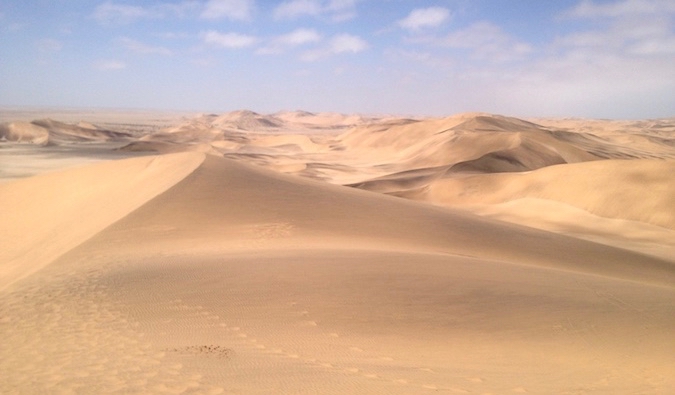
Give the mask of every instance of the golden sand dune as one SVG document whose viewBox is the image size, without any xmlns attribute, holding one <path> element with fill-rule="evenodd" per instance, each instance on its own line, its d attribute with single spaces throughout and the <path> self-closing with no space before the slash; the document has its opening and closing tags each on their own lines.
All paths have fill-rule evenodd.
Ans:
<svg viewBox="0 0 675 395">
<path fill-rule="evenodd" d="M 0 203 L 5 209 L 0 231 L 0 393 L 351 394 L 475 393 L 480 394 L 605 394 L 628 393 L 661 394 L 674 392 L 675 262 L 663 247 L 672 230 L 672 159 L 609 160 L 598 153 L 621 150 L 668 158 L 669 136 L 663 135 L 623 148 L 621 137 L 480 114 L 468 114 L 437 120 L 350 117 L 296 112 L 268 115 L 240 112 L 223 116 L 205 115 L 155 132 L 138 135 L 125 151 L 187 152 L 103 162 L 0 184 Z M 352 179 L 383 194 L 338 185 Z M 467 210 L 514 223 L 477 216 Z M 600 243 L 573 237 L 581 234 Z"/>
<path fill-rule="evenodd" d="M 606 160 L 571 165 L 553 166 L 527 173 L 478 175 L 464 177 L 446 178 L 430 184 L 424 194 L 424 198 L 434 202 L 451 206 L 466 204 L 500 203 L 523 198 L 534 198 L 558 201 L 574 206 L 603 217 L 629 219 L 675 229 L 675 183 L 672 176 L 675 172 L 675 160 Z"/>
<path fill-rule="evenodd" d="M 181 154 L 175 157 L 148 157 L 133 159 L 122 162 L 106 162 L 63 172 L 30 178 L 0 185 L 0 206 L 5 208 L 0 229 L 2 271 L 0 271 L 0 290 L 21 278 L 36 271 L 106 227 L 123 217 L 159 193 L 163 192 L 199 164 L 202 159 L 200 155 Z"/>
</svg>

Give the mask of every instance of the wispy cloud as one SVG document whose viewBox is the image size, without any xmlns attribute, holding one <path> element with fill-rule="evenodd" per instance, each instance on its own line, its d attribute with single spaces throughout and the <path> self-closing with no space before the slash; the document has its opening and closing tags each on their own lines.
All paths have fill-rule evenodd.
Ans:
<svg viewBox="0 0 675 395">
<path fill-rule="evenodd" d="M 305 16 L 318 17 L 327 17 L 331 20 L 337 22 L 347 20 L 353 18 L 356 14 L 356 8 L 357 0 L 286 0 L 277 6 L 273 12 L 274 18 L 278 20 L 285 19 L 294 19 Z"/>
<path fill-rule="evenodd" d="M 306 15 L 313 16 L 319 15 L 322 9 L 320 0 L 291 0 L 281 3 L 274 11 L 274 17 L 277 19 L 291 19 Z"/>
<path fill-rule="evenodd" d="M 462 71 L 462 79 L 493 89 L 495 102 L 506 109 L 524 106 L 538 113 L 558 114 L 562 111 L 597 116 L 617 116 L 616 109 L 621 107 L 624 112 L 620 117 L 630 117 L 634 114 L 667 113 L 672 106 L 671 92 L 675 89 L 675 70 L 672 66 L 675 53 L 675 4 L 671 1 L 643 0 L 621 0 L 609 2 L 584 1 L 558 15 L 559 22 L 564 23 L 592 20 L 590 24 L 583 23 L 570 33 L 561 35 L 542 47 L 540 51 L 527 51 L 528 45 L 523 43 L 528 62 L 507 65 L 484 62 Z M 473 25 L 473 29 L 452 34 L 446 38 L 446 44 L 456 48 L 470 48 L 471 56 L 489 58 L 493 52 L 505 54 L 497 48 L 513 46 L 521 41 L 507 35 L 500 39 L 499 27 L 486 25 L 482 27 Z"/>
<path fill-rule="evenodd" d="M 470 56 L 476 59 L 484 60 L 492 62 L 505 62 L 519 59 L 531 52 L 533 48 L 530 44 L 518 40 L 504 31 L 498 26 L 491 23 L 483 21 L 484 22 L 477 22 L 464 29 L 452 32 L 442 39 L 440 43 L 451 48 L 466 49 L 470 51 Z"/>
<path fill-rule="evenodd" d="M 234 49 L 249 47 L 255 44 L 258 40 L 256 37 L 248 35 L 233 32 L 225 33 L 221 33 L 214 30 L 203 33 L 202 38 L 205 43 L 221 47 L 223 48 Z"/>
<path fill-rule="evenodd" d="M 626 0 L 618 2 L 600 4 L 590 1 L 583 1 L 579 5 L 564 13 L 562 17 L 584 19 L 589 18 L 603 20 L 588 30 L 579 31 L 558 37 L 554 44 L 565 52 L 576 51 L 588 51 L 590 55 L 607 54 L 626 57 L 631 56 L 658 56 L 675 54 L 675 27 L 673 21 L 675 17 L 675 3 L 671 1 L 651 0 Z"/>
<path fill-rule="evenodd" d="M 138 19 L 150 16 L 152 15 L 147 10 L 140 6 L 129 5 L 125 4 L 119 4 L 111 2 L 107 2 L 97 6 L 92 16 L 100 23 L 105 24 L 123 24 L 130 23 Z"/>
<path fill-rule="evenodd" d="M 247 21 L 251 20 L 254 6 L 254 0 L 208 0 L 205 7 L 201 13 L 201 18 L 210 20 L 223 19 Z"/>
<path fill-rule="evenodd" d="M 431 7 L 427 8 L 414 9 L 408 16 L 403 19 L 398 21 L 399 26 L 405 29 L 416 31 L 425 28 L 430 28 L 437 27 L 449 20 L 451 15 L 450 11 L 448 9 L 441 7 Z"/>
<path fill-rule="evenodd" d="M 36 42 L 36 46 L 40 52 L 47 53 L 53 53 L 61 51 L 63 47 L 63 43 L 56 39 L 46 38 L 48 39 L 43 39 Z"/>
<path fill-rule="evenodd" d="M 313 29 L 307 29 L 301 28 L 277 37 L 271 40 L 268 44 L 257 51 L 258 54 L 276 54 L 281 53 L 290 48 L 292 48 L 321 41 L 322 37 L 318 32 Z"/>
<path fill-rule="evenodd" d="M 349 34 L 340 34 L 332 38 L 330 48 L 332 53 L 338 54 L 339 53 L 348 52 L 357 53 L 367 49 L 368 45 L 366 41 L 357 36 Z"/>
<path fill-rule="evenodd" d="M 168 40 L 170 40 L 183 39 L 191 37 L 192 35 L 186 32 L 160 32 L 156 33 L 152 33 L 152 36 L 163 39 Z"/>
<path fill-rule="evenodd" d="M 325 47 L 305 52 L 301 59 L 305 61 L 314 61 L 334 55 L 345 53 L 356 53 L 364 51 L 368 48 L 368 43 L 363 39 L 354 35 L 343 33 L 332 37 Z"/>
<path fill-rule="evenodd" d="M 99 70 L 103 71 L 114 70 L 119 70 L 124 69 L 128 66 L 124 62 L 117 60 L 101 60 L 94 63 L 94 67 Z"/>
<path fill-rule="evenodd" d="M 149 54 L 164 55 L 166 56 L 174 54 L 171 50 L 165 47 L 148 45 L 136 40 L 124 37 L 119 39 L 120 44 L 130 51 L 141 54 Z"/>
<path fill-rule="evenodd" d="M 356 16 L 356 7 L 358 0 L 331 0 L 325 7 L 326 12 L 328 12 L 331 16 L 332 20 L 337 22 L 351 19 Z"/>
<path fill-rule="evenodd" d="M 161 3 L 148 6 L 132 5 L 110 1 L 98 5 L 91 16 L 103 25 L 128 24 L 143 19 L 158 19 L 170 16 L 179 17 L 184 17 L 193 13 L 201 7 L 200 2 L 193 0 L 186 0 L 176 3 Z"/>
<path fill-rule="evenodd" d="M 566 16 L 587 18 L 606 17 L 617 17 L 643 15 L 675 12 L 675 3 L 671 0 L 626 0 L 611 2 L 598 2 L 590 0 L 583 0 L 578 5 L 567 12 Z"/>
</svg>

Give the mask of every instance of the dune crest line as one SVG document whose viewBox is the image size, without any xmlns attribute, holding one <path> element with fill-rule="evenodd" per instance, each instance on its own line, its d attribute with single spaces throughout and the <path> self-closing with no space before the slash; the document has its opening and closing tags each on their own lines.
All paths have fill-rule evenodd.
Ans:
<svg viewBox="0 0 675 395">
<path fill-rule="evenodd" d="M 181 153 L 170 155 L 141 157 L 122 161 L 112 161 L 34 177 L 0 185 L 0 206 L 6 208 L 0 226 L 0 259 L 2 270 L 0 274 L 0 291 L 16 281 L 44 267 L 64 253 L 75 247 L 171 187 L 187 176 L 204 161 L 204 153 Z"/>
</svg>

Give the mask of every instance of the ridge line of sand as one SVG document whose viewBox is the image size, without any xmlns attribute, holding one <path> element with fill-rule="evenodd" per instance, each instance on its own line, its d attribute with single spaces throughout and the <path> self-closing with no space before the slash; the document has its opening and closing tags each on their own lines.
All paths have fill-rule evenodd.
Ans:
<svg viewBox="0 0 675 395">
<path fill-rule="evenodd" d="M 0 207 L 5 208 L 4 218 L 0 225 L 0 292 L 15 282 L 39 270 L 60 256 L 93 236 L 179 182 L 196 169 L 205 160 L 205 153 L 180 153 L 170 155 L 142 157 L 119 161 L 109 161 L 37 176 L 0 185 Z"/>
</svg>

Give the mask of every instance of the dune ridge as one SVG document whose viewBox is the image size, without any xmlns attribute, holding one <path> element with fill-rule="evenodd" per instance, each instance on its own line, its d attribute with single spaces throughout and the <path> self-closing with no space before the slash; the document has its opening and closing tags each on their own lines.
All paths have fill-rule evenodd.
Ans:
<svg viewBox="0 0 675 395">
<path fill-rule="evenodd" d="M 121 162 L 107 162 L 4 184 L 0 184 L 0 205 L 7 208 L 0 226 L 0 240 L 3 240 L 0 256 L 2 267 L 0 282 L 0 291 L 14 282 L 40 269 L 61 255 L 86 240 L 165 190 L 194 170 L 204 158 L 202 154 L 177 154 L 173 156 L 136 158 Z"/>
<path fill-rule="evenodd" d="M 258 227 L 263 234 L 266 228 L 272 234 L 278 233 L 278 238 L 267 238 L 266 242 L 275 248 L 302 248 L 334 246 L 345 242 L 354 247 L 362 245 L 366 248 L 408 250 L 476 256 L 481 258 L 523 262 L 610 275 L 614 273 L 625 279 L 647 279 L 661 283 L 671 284 L 670 264 L 622 251 L 551 234 L 482 219 L 470 214 L 436 209 L 425 205 L 282 175 L 208 155 L 203 164 L 166 192 L 128 215 L 119 223 L 111 226 L 110 231 L 123 228 L 123 233 L 136 229 L 144 231 L 143 250 L 156 243 L 165 251 L 181 247 L 181 240 L 189 240 L 190 245 L 213 245 L 212 237 L 218 239 L 219 249 L 263 248 L 262 244 L 248 244 L 239 239 L 241 235 L 252 237 Z M 593 265 L 585 265 L 572 256 L 560 255 L 571 244 L 575 244 L 581 255 L 594 256 Z M 650 267 L 648 278 L 620 263 L 632 259 Z M 538 242 L 543 239 L 547 248 L 533 246 L 524 252 L 519 246 Z M 193 200 L 209 206 L 210 210 L 191 204 Z M 620 275 L 625 270 L 631 271 L 628 275 Z M 200 234 L 197 241 L 191 234 Z M 357 215 L 345 215 L 351 210 Z"/>
</svg>

